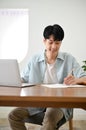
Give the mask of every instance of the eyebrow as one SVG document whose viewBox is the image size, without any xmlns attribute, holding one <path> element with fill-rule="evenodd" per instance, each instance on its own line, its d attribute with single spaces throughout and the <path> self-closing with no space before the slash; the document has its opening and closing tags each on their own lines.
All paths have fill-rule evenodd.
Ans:
<svg viewBox="0 0 86 130">
<path fill-rule="evenodd" d="M 55 41 L 50 39 L 49 39 L 49 41 Z"/>
</svg>

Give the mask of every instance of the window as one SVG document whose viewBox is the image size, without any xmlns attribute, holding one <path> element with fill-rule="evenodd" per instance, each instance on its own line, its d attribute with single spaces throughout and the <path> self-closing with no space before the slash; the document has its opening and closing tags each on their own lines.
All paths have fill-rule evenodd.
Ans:
<svg viewBox="0 0 86 130">
<path fill-rule="evenodd" d="M 28 43 L 29 31 L 28 33 L 29 27 L 29 13 L 28 9 L 0 9 L 0 59 L 16 59 L 20 62 L 24 59 L 27 53 L 28 49 Z"/>
</svg>

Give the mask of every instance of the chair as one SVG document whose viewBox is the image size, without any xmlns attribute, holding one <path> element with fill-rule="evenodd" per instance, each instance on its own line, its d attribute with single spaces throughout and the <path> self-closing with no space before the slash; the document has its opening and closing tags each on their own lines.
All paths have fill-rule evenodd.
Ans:
<svg viewBox="0 0 86 130">
<path fill-rule="evenodd" d="M 73 130 L 73 120 L 71 118 L 69 121 L 69 130 Z"/>
<path fill-rule="evenodd" d="M 35 124 L 37 125 L 34 124 L 26 123 L 28 127 L 26 128 L 29 130 L 31 127 L 31 130 L 33 129 L 34 130 L 38 130 L 40 127 L 40 125 Z M 68 121 L 69 125 L 69 130 L 73 130 L 73 122 L 72 118 Z M 60 130 L 60 128 L 58 129 Z"/>
<path fill-rule="evenodd" d="M 69 126 L 69 130 L 73 130 L 73 114 L 72 114 L 69 119 L 68 122 Z M 62 121 L 64 125 L 66 122 L 63 117 L 62 120 L 58 123 L 57 127 L 58 125 L 57 129 L 60 130 L 61 125 L 62 127 Z M 41 126 L 39 125 L 35 124 L 37 125 L 33 124 L 31 125 L 35 127 L 37 126 L 37 128 Z M 72 111 L 73 113 L 73 108 Z M 29 124 L 30 124 L 30 123 L 29 122 Z M 33 130 L 34 130 L 34 129 L 33 128 Z"/>
<path fill-rule="evenodd" d="M 72 118 L 68 121 L 69 123 L 69 130 L 73 130 L 73 122 Z M 59 128 L 58 130 L 60 130 Z"/>
</svg>

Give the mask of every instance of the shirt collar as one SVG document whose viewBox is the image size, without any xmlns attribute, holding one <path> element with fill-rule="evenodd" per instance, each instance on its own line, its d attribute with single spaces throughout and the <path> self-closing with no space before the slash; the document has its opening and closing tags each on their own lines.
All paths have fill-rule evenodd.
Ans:
<svg viewBox="0 0 86 130">
<path fill-rule="evenodd" d="M 40 55 L 38 60 L 39 62 L 44 61 L 45 61 L 45 51 L 43 51 Z M 58 59 L 64 60 L 64 56 L 62 52 L 59 52 L 57 58 Z"/>
<path fill-rule="evenodd" d="M 41 52 L 39 57 L 38 60 L 39 62 L 44 61 L 45 61 L 45 51 Z"/>
<path fill-rule="evenodd" d="M 64 53 L 60 52 L 59 51 L 57 58 L 58 59 L 64 60 Z"/>
</svg>

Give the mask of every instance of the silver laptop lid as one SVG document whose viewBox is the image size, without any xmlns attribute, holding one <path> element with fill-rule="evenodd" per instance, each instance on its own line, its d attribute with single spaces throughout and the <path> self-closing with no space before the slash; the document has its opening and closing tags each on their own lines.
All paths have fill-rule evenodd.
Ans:
<svg viewBox="0 0 86 130">
<path fill-rule="evenodd" d="M 19 68 L 18 63 L 16 59 L 0 59 L 0 86 L 19 86 L 20 88 L 21 84 L 21 81 Z"/>
</svg>

